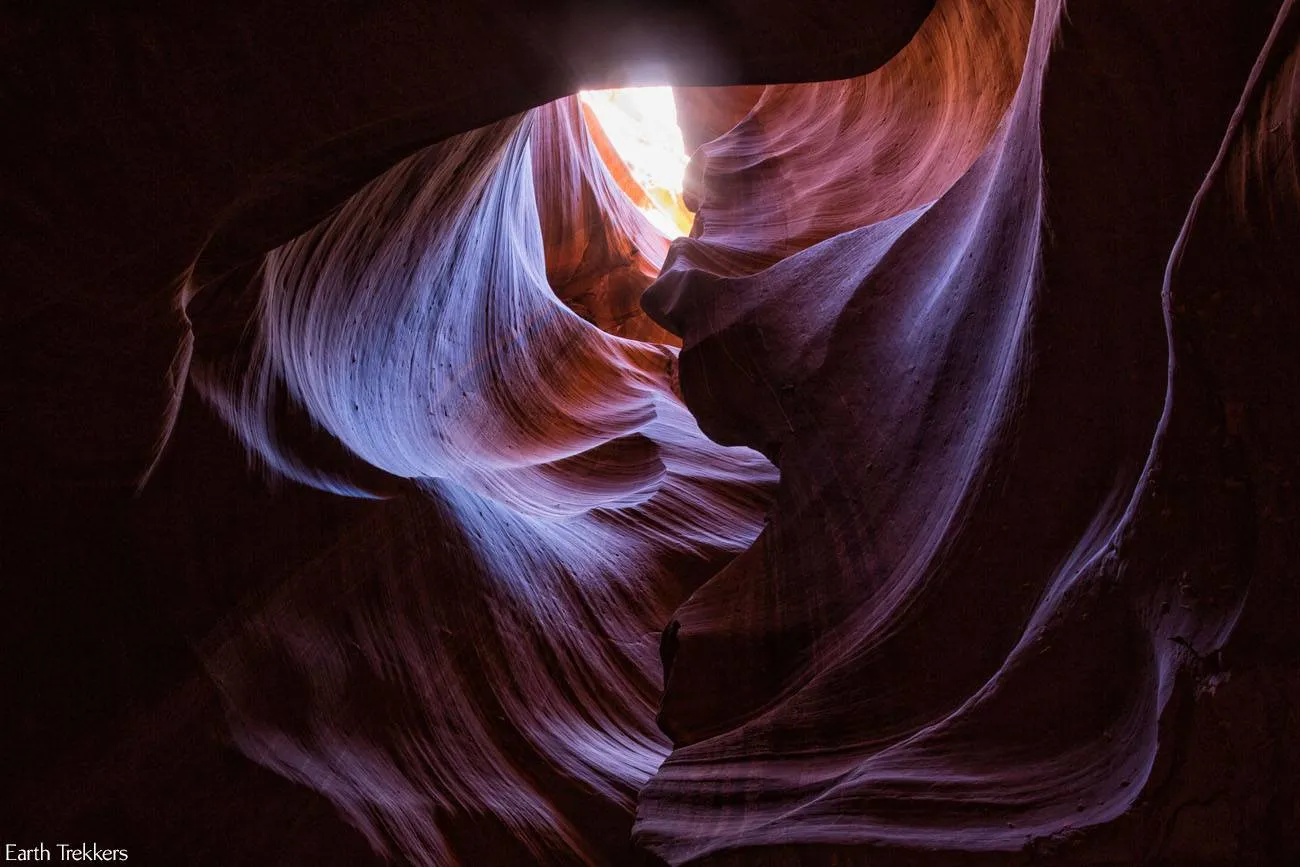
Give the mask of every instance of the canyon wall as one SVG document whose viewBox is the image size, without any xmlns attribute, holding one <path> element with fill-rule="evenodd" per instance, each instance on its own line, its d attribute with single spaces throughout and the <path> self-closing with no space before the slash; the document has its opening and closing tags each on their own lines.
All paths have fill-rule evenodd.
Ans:
<svg viewBox="0 0 1300 867">
<path fill-rule="evenodd" d="M 1300 9 L 1294 3 L 978 0 L 899 3 L 526 4 L 346 4 L 223 11 L 6 9 L 5 161 L 5 629 L 3 841 L 91 838 L 148 864 L 1284 864 L 1300 854 L 1295 457 L 1300 211 Z M 636 188 L 572 93 L 628 79 L 676 84 L 696 226 L 670 245 L 636 208 Z"/>
</svg>

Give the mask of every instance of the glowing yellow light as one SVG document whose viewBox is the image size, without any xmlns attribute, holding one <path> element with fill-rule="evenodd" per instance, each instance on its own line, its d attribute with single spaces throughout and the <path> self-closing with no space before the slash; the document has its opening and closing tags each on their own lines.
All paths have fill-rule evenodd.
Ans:
<svg viewBox="0 0 1300 867">
<path fill-rule="evenodd" d="M 693 218 L 682 203 L 683 178 L 688 159 L 677 122 L 676 109 L 671 87 L 642 87 L 596 91 L 583 91 L 578 95 L 596 117 L 610 142 L 634 179 L 644 191 L 649 201 L 638 205 L 653 224 L 671 238 L 688 234 Z"/>
</svg>

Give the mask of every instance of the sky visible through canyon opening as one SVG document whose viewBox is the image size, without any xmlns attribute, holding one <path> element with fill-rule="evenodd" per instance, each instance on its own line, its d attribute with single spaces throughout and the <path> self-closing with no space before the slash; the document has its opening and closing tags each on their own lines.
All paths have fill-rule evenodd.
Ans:
<svg viewBox="0 0 1300 867">
<path fill-rule="evenodd" d="M 588 91 L 581 91 L 579 97 L 596 117 L 609 140 L 635 180 L 645 192 L 650 203 L 637 203 L 640 209 L 657 228 L 670 238 L 688 235 L 693 218 L 682 203 L 683 177 L 689 157 L 685 152 L 671 86 L 658 86 Z"/>
</svg>

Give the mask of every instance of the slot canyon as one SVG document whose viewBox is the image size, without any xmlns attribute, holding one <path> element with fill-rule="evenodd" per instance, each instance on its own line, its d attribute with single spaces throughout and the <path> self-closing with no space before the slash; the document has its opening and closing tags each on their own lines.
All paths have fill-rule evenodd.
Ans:
<svg viewBox="0 0 1300 867">
<path fill-rule="evenodd" d="M 2 5 L 3 486 L 0 845 L 92 844 L 146 865 L 524 865 L 1270 867 L 1300 863 L 1300 5 L 1288 0 L 698 0 L 671 2 L 486 0 L 79 4 L 59 1 Z M 681 127 L 681 190 L 642 178 L 588 92 L 653 85 Z"/>
</svg>

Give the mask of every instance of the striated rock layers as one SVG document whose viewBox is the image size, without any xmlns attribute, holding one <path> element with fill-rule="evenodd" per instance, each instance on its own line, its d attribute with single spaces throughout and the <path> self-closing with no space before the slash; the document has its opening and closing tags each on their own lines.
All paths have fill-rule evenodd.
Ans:
<svg viewBox="0 0 1300 867">
<path fill-rule="evenodd" d="M 82 20 L 17 11 L 9 103 L 27 131 L 5 163 L 7 298 L 7 611 L 5 840 L 87 838 L 146 863 L 235 864 L 1276 865 L 1300 856 L 1297 473 L 1300 286 L 1300 7 L 1293 1 L 941 0 L 937 3 L 698 4 L 649 11 L 591 5 L 323 8 L 291 46 L 275 12 L 234 12 L 196 42 L 182 13 L 136 11 Z M 623 63 L 637 76 L 673 80 L 691 160 L 686 195 L 697 216 L 691 237 L 669 243 L 634 207 L 638 189 L 571 92 L 617 80 Z"/>
<path fill-rule="evenodd" d="M 754 451 L 718 446 L 703 436 L 671 387 L 676 354 L 666 347 L 612 337 L 565 308 L 550 289 L 533 187 L 533 141 L 560 149 L 570 116 L 552 107 L 459 136 L 413 156 L 357 193 L 329 221 L 268 255 L 253 286 L 258 331 L 222 355 L 210 351 L 199 319 L 190 377 L 270 470 L 334 493 L 397 499 L 368 518 L 363 534 L 298 570 L 237 625 L 212 638 L 208 664 L 229 706 L 239 745 L 249 756 L 328 795 L 377 847 L 413 862 L 443 863 L 465 826 L 488 821 L 530 857 L 543 861 L 553 849 L 596 862 L 611 858 L 607 812 L 626 811 L 668 750 L 653 721 L 661 686 L 658 633 L 690 591 L 758 535 L 774 469 Z M 592 151 L 580 150 L 579 173 L 604 170 Z"/>
</svg>

